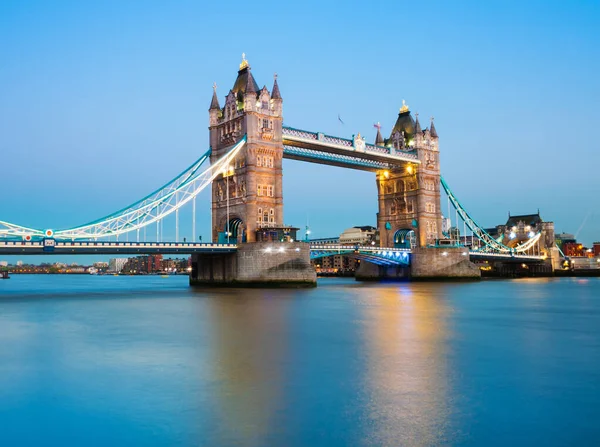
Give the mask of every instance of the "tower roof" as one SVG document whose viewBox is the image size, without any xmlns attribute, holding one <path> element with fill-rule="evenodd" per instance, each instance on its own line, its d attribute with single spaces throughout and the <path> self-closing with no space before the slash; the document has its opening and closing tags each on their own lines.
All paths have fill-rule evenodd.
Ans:
<svg viewBox="0 0 600 447">
<path fill-rule="evenodd" d="M 277 74 L 274 74 L 274 83 L 273 88 L 271 94 L 271 98 L 274 99 L 282 99 L 280 93 L 277 80 Z"/>
<path fill-rule="evenodd" d="M 422 133 L 422 131 L 418 118 L 418 113 L 416 117 L 415 128 L 415 134 Z"/>
<path fill-rule="evenodd" d="M 209 110 L 219 110 L 220 108 L 219 101 L 218 103 L 218 98 L 216 92 L 216 82 L 213 86 L 213 93 L 211 102 Z"/>
<path fill-rule="evenodd" d="M 391 132 L 390 137 L 397 131 L 404 134 L 404 136 L 407 141 L 411 139 L 415 134 L 415 122 L 412 117 L 409 109 L 404 100 L 401 109 L 396 122 Z"/>
<path fill-rule="evenodd" d="M 237 77 L 232 90 L 238 97 L 244 94 L 248 91 L 249 92 L 258 92 L 260 89 L 250 70 L 252 69 L 245 58 L 245 53 L 242 56 L 243 59 L 239 69 Z"/>
</svg>

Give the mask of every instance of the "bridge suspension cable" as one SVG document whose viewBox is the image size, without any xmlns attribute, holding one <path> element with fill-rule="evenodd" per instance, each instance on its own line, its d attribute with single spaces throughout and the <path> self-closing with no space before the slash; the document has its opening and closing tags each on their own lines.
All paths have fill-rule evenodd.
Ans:
<svg viewBox="0 0 600 447">
<path fill-rule="evenodd" d="M 142 199 L 129 206 L 102 218 L 83 225 L 67 229 L 55 231 L 52 236 L 59 239 L 94 239 L 124 234 L 144 228 L 153 223 L 157 223 L 157 239 L 160 231 L 162 240 L 162 228 L 161 221 L 171 213 L 176 212 L 212 183 L 214 179 L 228 168 L 235 157 L 246 142 L 246 135 L 241 140 L 230 148 L 227 153 L 215 163 L 202 171 L 200 169 L 209 157 L 212 150 L 208 151 L 175 178 Z M 44 231 L 20 226 L 0 221 L 0 237 L 6 236 L 17 237 L 42 237 L 47 236 Z"/>
<path fill-rule="evenodd" d="M 449 200 L 464 223 L 480 241 L 484 242 L 484 248 L 490 250 L 502 253 L 522 253 L 533 247 L 540 239 L 542 233 L 538 233 L 523 243 L 513 248 L 507 246 L 502 243 L 502 237 L 494 238 L 473 219 L 461 204 L 453 193 L 444 179 L 440 176 L 440 181 L 443 188 L 446 193 Z"/>
<path fill-rule="evenodd" d="M 220 174 L 227 169 L 246 141 L 245 136 L 236 144 L 217 162 L 200 173 L 199 167 L 209 158 L 210 150 L 184 172 L 161 188 L 132 205 L 106 217 L 88 224 L 65 230 L 55 231 L 55 237 L 66 239 L 98 238 L 123 234 L 159 221 L 172 213 L 177 211 L 199 194 L 203 190 Z"/>
</svg>

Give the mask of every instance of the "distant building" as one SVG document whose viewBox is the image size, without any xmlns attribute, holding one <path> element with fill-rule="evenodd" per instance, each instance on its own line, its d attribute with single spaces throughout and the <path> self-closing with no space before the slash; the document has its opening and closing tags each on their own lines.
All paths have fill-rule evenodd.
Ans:
<svg viewBox="0 0 600 447">
<path fill-rule="evenodd" d="M 353 275 L 360 264 L 360 260 L 354 258 L 346 255 L 333 255 L 325 257 L 311 260 L 311 264 L 316 270 L 317 274 L 326 275 Z"/>
<path fill-rule="evenodd" d="M 109 267 L 108 268 L 110 272 L 120 273 L 127 262 L 129 258 L 111 258 L 108 263 Z"/>
<path fill-rule="evenodd" d="M 95 262 L 94 264 L 93 262 L 93 267 L 97 268 L 98 269 L 105 269 L 109 267 L 109 264 L 106 262 Z"/>
<path fill-rule="evenodd" d="M 23 261 L 19 260 L 18 260 L 16 264 L 18 266 L 23 266 Z"/>
<path fill-rule="evenodd" d="M 570 257 L 582 257 L 586 256 L 586 250 L 583 244 L 578 243 L 575 241 L 571 241 L 562 243 L 562 250 L 565 256 Z"/>
<path fill-rule="evenodd" d="M 340 235 L 339 240 L 339 244 L 352 244 L 367 245 L 374 241 L 376 236 L 377 228 L 370 226 L 356 226 L 351 228 L 347 229 Z"/>
<path fill-rule="evenodd" d="M 576 243 L 576 240 L 574 235 L 573 234 L 565 233 L 564 232 L 555 236 L 555 242 L 558 247 L 562 250 L 564 251 L 562 246 L 566 243 Z"/>
<path fill-rule="evenodd" d="M 6 267 L 8 266 L 8 262 L 6 261 L 0 261 L 0 267 Z"/>
<path fill-rule="evenodd" d="M 600 257 L 600 242 L 594 242 L 593 245 L 593 255 L 596 257 Z"/>
</svg>

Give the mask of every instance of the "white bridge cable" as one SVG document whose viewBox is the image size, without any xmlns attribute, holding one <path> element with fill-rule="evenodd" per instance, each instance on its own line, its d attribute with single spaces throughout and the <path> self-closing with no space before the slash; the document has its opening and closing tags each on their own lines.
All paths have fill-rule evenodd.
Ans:
<svg viewBox="0 0 600 447">
<path fill-rule="evenodd" d="M 24 237 L 29 235 L 32 236 L 43 236 L 43 231 L 29 228 L 9 223 L 9 222 L 0 221 L 0 237 L 9 236 L 15 236 Z"/>
<path fill-rule="evenodd" d="M 454 207 L 457 213 L 461 218 L 465 224 L 472 232 L 475 236 L 485 244 L 486 248 L 502 253 L 520 253 L 524 252 L 533 246 L 540 239 L 541 233 L 538 233 L 524 243 L 512 248 L 507 246 L 500 242 L 501 238 L 495 239 L 473 220 L 468 213 L 460 203 L 447 184 L 444 179 L 440 176 L 440 182 L 450 201 Z"/>
<path fill-rule="evenodd" d="M 81 226 L 55 232 L 55 237 L 63 239 L 92 239 L 118 235 L 143 228 L 150 224 L 160 221 L 186 204 L 212 183 L 215 178 L 230 165 L 232 161 L 246 142 L 246 136 L 233 146 L 222 158 L 202 172 L 198 172 L 201 160 L 205 161 L 208 157 L 208 153 L 173 181 L 169 182 L 165 187 L 117 213 L 112 214 L 101 220 Z"/>
</svg>

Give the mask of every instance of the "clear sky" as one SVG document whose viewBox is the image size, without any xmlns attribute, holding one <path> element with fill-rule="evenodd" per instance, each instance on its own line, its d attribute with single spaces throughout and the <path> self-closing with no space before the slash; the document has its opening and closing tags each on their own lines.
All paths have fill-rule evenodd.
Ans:
<svg viewBox="0 0 600 447">
<path fill-rule="evenodd" d="M 348 137 L 360 131 L 372 143 L 378 120 L 387 138 L 404 98 L 425 126 L 433 114 L 440 139 L 442 173 L 458 197 L 482 226 L 504 223 L 509 209 L 513 215 L 541 211 L 543 219 L 555 221 L 556 230 L 575 233 L 589 214 L 578 238 L 587 244 L 600 239 L 599 181 L 600 153 L 597 128 L 600 118 L 600 3 L 596 1 L 472 1 L 303 2 L 93 1 L 0 1 L 0 219 L 42 229 L 71 227 L 124 207 L 166 182 L 208 149 L 208 111 L 214 81 L 221 101 L 234 83 L 242 52 L 246 53 L 257 82 L 271 89 L 274 71 L 278 73 L 286 125 Z M 349 226 L 376 224 L 376 191 L 374 174 L 285 160 L 284 165 L 285 223 L 303 227 L 308 217 L 315 237 L 335 236 Z M 199 203 L 198 232 L 209 238 L 209 194 L 203 193 Z M 191 217 L 182 214 L 181 235 L 191 237 Z"/>
</svg>

